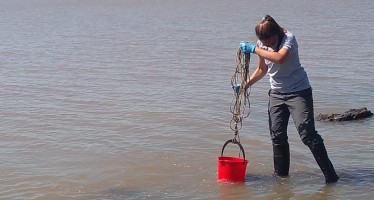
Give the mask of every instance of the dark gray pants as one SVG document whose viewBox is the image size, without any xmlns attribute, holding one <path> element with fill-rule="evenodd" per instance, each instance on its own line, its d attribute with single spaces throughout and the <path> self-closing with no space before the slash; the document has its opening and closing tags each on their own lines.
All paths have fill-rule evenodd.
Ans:
<svg viewBox="0 0 374 200">
<path fill-rule="evenodd" d="M 269 102 L 268 106 L 269 124 L 270 134 L 273 144 L 287 145 L 288 143 L 287 129 L 290 115 L 291 115 L 300 137 L 304 144 L 310 147 L 317 144 L 323 143 L 323 139 L 320 136 L 315 129 L 314 113 L 313 102 L 312 89 L 310 88 L 298 92 L 286 94 L 277 92 L 273 90 L 269 90 Z"/>
<path fill-rule="evenodd" d="M 275 174 L 279 176 L 288 176 L 290 163 L 289 145 L 288 143 L 287 128 L 290 115 L 291 115 L 298 132 L 304 144 L 308 146 L 324 175 L 327 183 L 335 183 L 339 178 L 328 156 L 322 139 L 315 129 L 314 114 L 313 104 L 312 89 L 310 88 L 297 92 L 288 94 L 284 94 L 271 90 L 269 92 L 269 104 L 268 108 L 270 133 L 273 144 L 274 170 Z"/>
</svg>

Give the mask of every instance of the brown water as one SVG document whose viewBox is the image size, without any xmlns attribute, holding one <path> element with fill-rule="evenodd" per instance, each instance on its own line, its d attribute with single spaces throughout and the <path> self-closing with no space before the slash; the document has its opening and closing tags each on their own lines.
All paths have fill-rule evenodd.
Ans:
<svg viewBox="0 0 374 200">
<path fill-rule="evenodd" d="M 223 143 L 233 137 L 229 124 L 231 118 L 229 108 L 232 96 L 230 81 L 235 63 L 236 48 L 240 40 L 255 41 L 254 26 L 267 13 L 271 14 L 281 25 L 295 33 L 299 43 L 301 60 L 309 75 L 314 91 L 316 113 L 340 112 L 364 106 L 374 110 L 373 51 L 374 26 L 373 21 L 374 0 L 311 1 L 289 0 L 282 1 L 176 0 L 77 0 L 1 0 L 0 5 L 0 117 L 0 199 L 222 199 L 372 199 L 374 183 L 374 131 L 373 118 L 351 122 L 335 123 L 317 123 L 317 128 L 324 139 L 331 159 L 341 179 L 338 184 L 325 186 L 322 174 L 307 147 L 303 145 L 290 121 L 289 134 L 291 146 L 291 166 L 289 179 L 277 179 L 271 176 L 273 171 L 271 143 L 268 133 L 266 117 L 268 81 L 266 77 L 253 87 L 251 95 L 251 114 L 244 122 L 240 137 L 250 163 L 247 169 L 246 180 L 242 185 L 216 182 L 217 162 Z M 236 146 L 228 146 L 226 154 L 237 154 Z"/>
</svg>

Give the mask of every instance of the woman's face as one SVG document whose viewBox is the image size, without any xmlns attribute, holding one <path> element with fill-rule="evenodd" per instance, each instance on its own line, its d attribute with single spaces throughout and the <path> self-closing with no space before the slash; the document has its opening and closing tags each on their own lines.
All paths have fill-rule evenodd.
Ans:
<svg viewBox="0 0 374 200">
<path fill-rule="evenodd" d="M 278 39 L 277 35 L 275 35 L 269 38 L 264 40 L 260 40 L 263 44 L 263 45 L 268 47 L 272 47 L 277 44 L 278 40 Z"/>
</svg>

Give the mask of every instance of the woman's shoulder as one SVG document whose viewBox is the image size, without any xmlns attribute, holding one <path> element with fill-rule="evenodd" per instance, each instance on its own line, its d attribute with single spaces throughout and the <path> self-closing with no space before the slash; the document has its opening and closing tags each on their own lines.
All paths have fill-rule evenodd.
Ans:
<svg viewBox="0 0 374 200">
<path fill-rule="evenodd" d="M 298 45 L 294 34 L 291 32 L 287 30 L 285 30 L 285 36 L 282 43 L 283 43 L 283 47 L 286 47 L 287 48 L 292 52 L 299 47 L 298 46 Z"/>
<path fill-rule="evenodd" d="M 286 37 L 289 38 L 295 38 L 295 35 L 293 34 L 294 33 L 288 30 L 284 30 L 286 31 L 284 32 Z"/>
</svg>

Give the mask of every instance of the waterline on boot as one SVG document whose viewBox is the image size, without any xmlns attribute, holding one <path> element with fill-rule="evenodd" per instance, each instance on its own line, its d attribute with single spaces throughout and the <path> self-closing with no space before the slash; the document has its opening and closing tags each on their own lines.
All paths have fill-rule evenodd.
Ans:
<svg viewBox="0 0 374 200">
<path fill-rule="evenodd" d="M 278 175 L 275 171 L 272 175 L 272 176 L 277 178 L 286 179 L 290 177 L 289 174 L 285 175 Z"/>
</svg>

